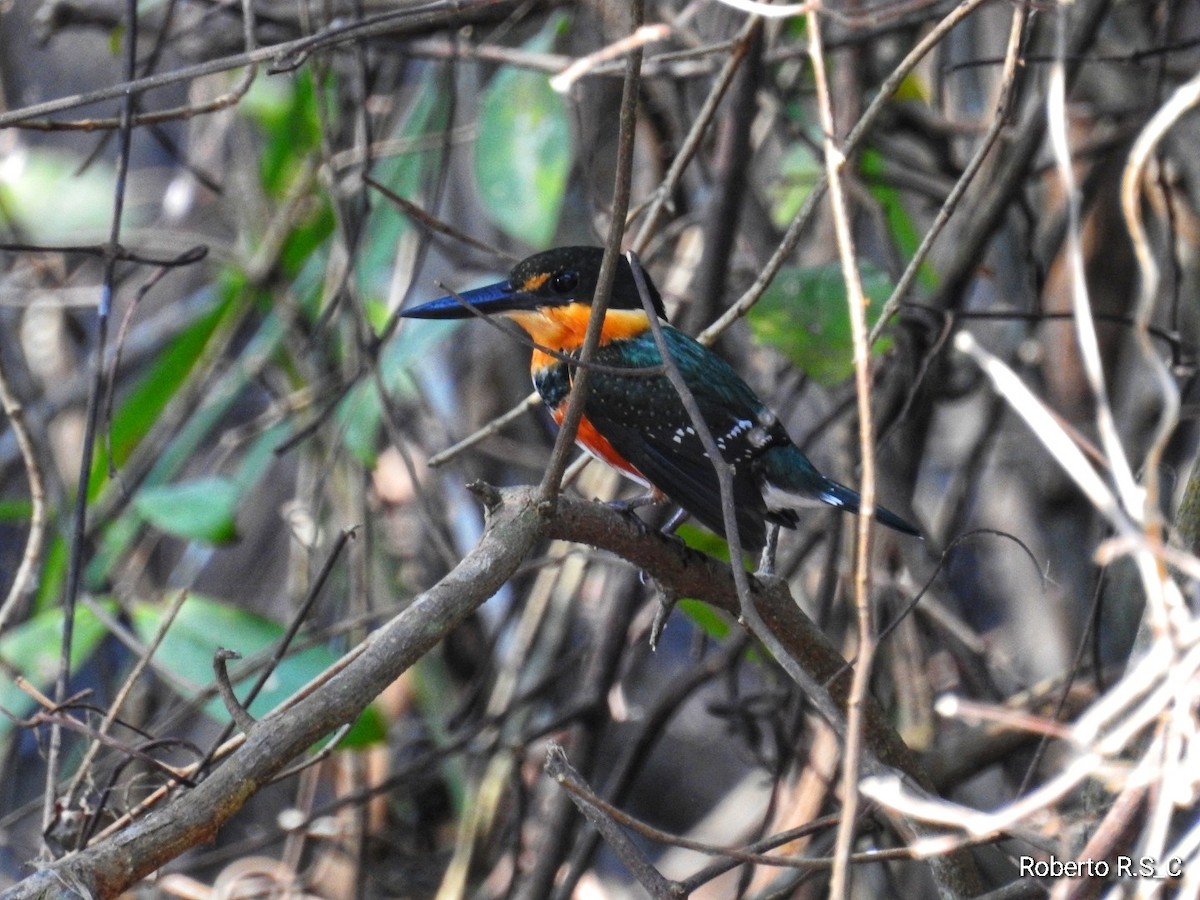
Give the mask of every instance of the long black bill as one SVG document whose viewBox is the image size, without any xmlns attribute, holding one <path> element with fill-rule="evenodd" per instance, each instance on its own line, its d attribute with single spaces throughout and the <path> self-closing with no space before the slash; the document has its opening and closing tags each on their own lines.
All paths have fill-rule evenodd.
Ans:
<svg viewBox="0 0 1200 900">
<path fill-rule="evenodd" d="M 462 319 L 469 318 L 476 313 L 488 315 L 519 310 L 531 310 L 537 306 L 537 299 L 530 294 L 515 290 L 507 280 L 437 299 L 401 312 L 401 317 L 427 319 Z"/>
</svg>

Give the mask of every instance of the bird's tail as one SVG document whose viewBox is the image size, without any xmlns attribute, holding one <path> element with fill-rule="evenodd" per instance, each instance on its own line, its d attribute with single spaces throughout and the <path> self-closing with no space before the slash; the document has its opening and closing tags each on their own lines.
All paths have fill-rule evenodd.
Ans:
<svg viewBox="0 0 1200 900">
<path fill-rule="evenodd" d="M 773 448 L 762 457 L 764 498 L 772 510 L 787 510 L 824 504 L 856 514 L 860 511 L 861 497 L 859 493 L 821 474 L 797 447 L 791 446 Z M 881 506 L 876 506 L 875 517 L 879 522 L 899 532 L 920 537 L 919 530 L 897 514 Z"/>
</svg>

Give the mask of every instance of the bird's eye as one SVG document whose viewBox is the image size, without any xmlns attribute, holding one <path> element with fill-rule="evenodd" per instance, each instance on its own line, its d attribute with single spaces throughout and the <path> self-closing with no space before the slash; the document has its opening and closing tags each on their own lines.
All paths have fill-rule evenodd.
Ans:
<svg viewBox="0 0 1200 900">
<path fill-rule="evenodd" d="M 568 294 L 577 288 L 579 283 L 579 276 L 577 272 L 572 270 L 568 270 L 559 273 L 553 276 L 550 283 L 552 290 L 559 294 Z"/>
</svg>

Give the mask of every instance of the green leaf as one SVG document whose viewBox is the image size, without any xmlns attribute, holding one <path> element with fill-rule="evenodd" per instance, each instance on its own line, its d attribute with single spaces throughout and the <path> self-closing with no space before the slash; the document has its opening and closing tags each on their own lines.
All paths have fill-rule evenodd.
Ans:
<svg viewBox="0 0 1200 900">
<path fill-rule="evenodd" d="M 48 609 L 57 603 L 65 582 L 69 560 L 66 540 L 60 535 L 55 535 L 51 540 L 45 554 L 35 600 L 34 608 L 39 611 Z"/>
<path fill-rule="evenodd" d="M 833 385 L 845 380 L 853 373 L 853 350 L 846 291 L 840 265 L 832 264 L 815 268 L 782 270 L 747 316 L 756 342 L 780 350 L 799 368 L 820 384 Z M 890 280 L 876 267 L 865 263 L 860 265 L 863 287 L 869 302 L 868 325 L 876 320 L 891 289 Z M 883 352 L 890 344 L 890 338 L 882 337 L 874 346 L 875 352 Z"/>
<path fill-rule="evenodd" d="M 913 71 L 903 78 L 893 97 L 893 101 L 918 101 L 925 104 L 930 104 L 932 92 L 927 80 L 921 72 Z"/>
<path fill-rule="evenodd" d="M 310 260 L 327 251 L 326 241 L 334 229 L 335 223 L 333 212 L 326 195 L 322 194 L 316 198 L 307 215 L 295 221 L 292 228 L 284 242 L 280 254 L 280 271 L 286 277 L 298 277 Z"/>
<path fill-rule="evenodd" d="M 688 522 L 686 522 L 676 529 L 676 535 L 689 547 L 726 562 L 730 559 L 728 545 L 724 538 L 717 535 L 708 529 Z"/>
<path fill-rule="evenodd" d="M 32 698 L 16 686 L 9 673 L 19 674 L 41 689 L 47 689 L 54 681 L 57 675 L 64 617 L 62 607 L 54 607 L 39 614 L 13 629 L 0 640 L 0 667 L 6 674 L 0 678 L 0 706 L 17 716 L 26 716 L 34 705 Z M 105 627 L 91 610 L 82 605 L 76 608 L 72 636 L 71 669 L 76 672 L 90 658 L 106 632 Z M 0 715 L 0 741 L 13 729 L 13 722 L 6 716 Z"/>
<path fill-rule="evenodd" d="M 255 361 L 273 354 L 282 337 L 283 327 L 278 317 L 271 312 L 263 320 L 256 331 L 241 348 L 240 357 L 220 375 L 213 378 L 205 392 L 204 401 L 174 431 L 172 439 L 157 455 L 142 484 L 141 493 L 167 486 L 193 463 L 201 447 L 210 445 L 212 433 L 219 425 L 257 371 Z M 144 527 L 146 518 L 135 503 L 105 528 L 85 570 L 86 583 L 96 586 L 107 584 L 112 566 L 118 563 Z M 265 448 L 259 444 L 266 438 L 259 437 L 243 455 L 240 464 L 233 470 L 231 478 L 244 495 L 251 489 L 273 458 L 273 447 Z M 243 309 L 250 298 L 236 296 L 242 288 L 242 280 L 227 272 L 222 290 L 227 293 L 234 309 Z M 277 440 L 286 426 L 270 432 Z M 228 335 L 227 330 L 221 329 L 216 335 Z"/>
<path fill-rule="evenodd" d="M 0 522 L 24 522 L 31 519 L 33 509 L 32 502 L 27 500 L 0 500 Z"/>
<path fill-rule="evenodd" d="M 280 443 L 289 436 L 290 428 L 288 423 L 282 422 L 265 430 L 251 441 L 246 451 L 243 455 L 231 479 L 236 485 L 243 496 L 252 491 L 278 460 L 276 451 Z"/>
<path fill-rule="evenodd" d="M 259 125 L 263 138 L 259 160 L 262 183 L 269 196 L 282 199 L 292 190 L 296 177 L 306 177 L 305 161 L 320 147 L 321 131 L 317 88 L 311 71 L 303 69 L 290 76 L 256 79 L 237 109 Z M 334 227 L 334 217 L 327 191 L 311 191 L 312 203 L 295 211 L 279 253 L 279 271 L 284 278 L 294 278 L 312 256 L 325 244 Z"/>
<path fill-rule="evenodd" d="M 379 443 L 378 437 L 383 417 L 382 405 L 373 379 L 365 379 L 356 384 L 337 406 L 336 417 L 344 444 L 358 462 L 366 468 L 372 468 L 376 460 Z"/>
<path fill-rule="evenodd" d="M 121 401 L 112 419 L 109 435 L 114 465 L 120 467 L 156 422 L 168 403 L 183 385 L 225 316 L 235 309 L 232 294 L 215 299 L 213 308 L 179 333 L 157 357 L 146 373 Z M 94 500 L 107 481 L 108 459 L 104 448 L 99 444 L 90 477 L 89 496 Z"/>
<path fill-rule="evenodd" d="M 711 638 L 718 640 L 724 639 L 730 633 L 730 626 L 728 620 L 708 604 L 695 599 L 686 598 L 679 601 L 677 605 L 692 622 Z"/>
<path fill-rule="evenodd" d="M 217 544 L 229 543 L 236 540 L 235 513 L 242 492 L 233 480 L 214 475 L 176 484 L 142 488 L 134 498 L 135 509 L 149 522 L 164 531 L 182 537 Z"/>
<path fill-rule="evenodd" d="M 787 151 L 780 162 L 779 177 L 770 187 L 770 195 L 773 201 L 770 212 L 772 222 L 781 229 L 786 228 L 809 196 L 814 186 L 824 173 L 824 164 L 817 152 L 807 144 L 797 144 Z"/>
<path fill-rule="evenodd" d="M 306 67 L 291 75 L 255 79 L 242 101 L 238 105 L 237 110 L 259 124 L 265 138 L 259 160 L 263 186 L 274 196 L 284 196 L 295 171 L 299 168 L 307 153 L 319 146 L 321 129 L 317 105 L 317 92 L 311 72 Z"/>
<path fill-rule="evenodd" d="M 903 257 L 911 259 L 920 245 L 921 235 L 904 205 L 902 192 L 893 185 L 893 180 L 887 176 L 887 166 L 883 156 L 878 150 L 868 149 L 861 155 L 861 171 L 872 195 L 882 209 L 893 241 Z M 926 262 L 919 268 L 918 277 L 922 285 L 931 289 L 937 286 L 936 272 Z"/>
<path fill-rule="evenodd" d="M 565 101 L 551 87 L 545 73 L 503 66 L 493 78 L 483 96 L 475 154 L 475 176 L 488 218 L 505 233 L 539 249 L 549 247 L 556 233 L 571 161 L 570 132 Z M 556 35 L 565 26 L 565 17 L 553 17 L 538 35 L 525 45 L 526 50 L 545 51 L 551 49 Z"/>
<path fill-rule="evenodd" d="M 212 658 L 220 646 L 241 653 L 244 661 L 230 662 L 229 669 L 236 690 L 255 680 L 257 671 L 247 671 L 243 662 L 271 651 L 285 633 L 282 625 L 214 599 L 192 594 L 187 598 L 163 640 L 155 657 L 157 667 L 173 676 L 171 683 L 180 694 L 189 698 L 213 683 Z M 250 715 L 261 718 L 337 661 L 338 656 L 325 646 L 313 646 L 287 655 L 275 669 L 264 688 L 249 707 Z M 362 746 L 382 740 L 386 729 L 378 708 L 369 707 L 355 724 L 340 746 Z M 165 606 L 141 602 L 133 610 L 134 627 L 142 640 L 149 641 L 158 632 Z M 230 718 L 220 698 L 213 698 L 202 707 L 206 714 L 223 723 Z M 247 675 L 239 679 L 239 666 Z"/>
</svg>

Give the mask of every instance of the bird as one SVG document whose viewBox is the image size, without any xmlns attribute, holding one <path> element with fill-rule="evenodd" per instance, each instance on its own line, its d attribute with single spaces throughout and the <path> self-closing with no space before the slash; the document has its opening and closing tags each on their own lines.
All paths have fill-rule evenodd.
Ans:
<svg viewBox="0 0 1200 900">
<path fill-rule="evenodd" d="M 726 538 L 719 478 L 684 404 L 666 373 L 630 260 L 619 257 L 575 440 L 583 449 L 650 490 L 653 497 L 670 501 L 714 533 Z M 861 503 L 860 493 L 821 474 L 789 436 L 779 418 L 721 356 L 669 324 L 660 294 L 647 276 L 641 280 L 656 313 L 664 342 L 732 476 L 732 494 L 740 543 L 746 551 L 760 551 L 766 543 L 768 523 L 794 529 L 799 521 L 798 509 L 823 505 L 857 514 Z M 604 252 L 601 247 L 571 246 L 542 251 L 515 264 L 507 280 L 447 296 L 401 311 L 400 316 L 413 319 L 465 319 L 476 315 L 505 317 L 524 330 L 532 340 L 531 374 L 534 386 L 557 424 L 565 416 L 591 311 Z M 877 521 L 903 534 L 921 537 L 918 529 L 890 510 L 876 506 Z"/>
</svg>

